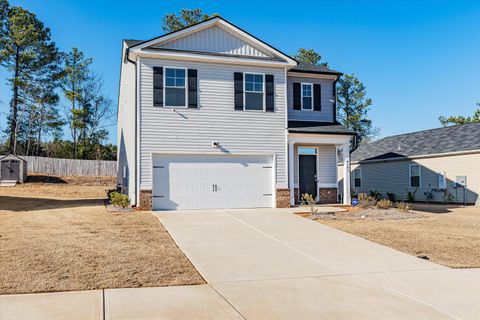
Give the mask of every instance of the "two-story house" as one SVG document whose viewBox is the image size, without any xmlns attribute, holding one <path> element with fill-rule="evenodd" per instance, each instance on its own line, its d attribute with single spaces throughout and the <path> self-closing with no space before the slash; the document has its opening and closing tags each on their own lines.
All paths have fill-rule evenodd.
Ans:
<svg viewBox="0 0 480 320">
<path fill-rule="evenodd" d="M 343 147 L 345 163 L 349 161 L 349 146 L 353 133 L 336 122 L 336 95 L 335 84 L 341 73 L 322 67 L 297 61 L 220 17 L 216 17 L 191 26 L 147 41 L 127 40 L 123 41 L 118 113 L 118 183 L 134 205 L 146 210 L 276 207 L 288 207 L 299 201 L 300 194 L 311 193 L 321 202 L 337 202 L 337 147 Z M 343 199 L 346 204 L 350 201 L 348 191 Z M 351 189 L 347 182 L 343 188 Z M 351 173 L 345 170 L 346 177 Z"/>
</svg>

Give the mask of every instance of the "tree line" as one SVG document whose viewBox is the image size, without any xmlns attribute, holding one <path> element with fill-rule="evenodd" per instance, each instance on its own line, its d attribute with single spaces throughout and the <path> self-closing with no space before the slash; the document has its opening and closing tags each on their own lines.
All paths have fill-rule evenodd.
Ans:
<svg viewBox="0 0 480 320">
<path fill-rule="evenodd" d="M 116 146 L 108 143 L 108 135 L 107 126 L 113 122 L 113 102 L 105 94 L 103 88 L 103 80 L 91 69 L 92 59 L 85 56 L 83 52 L 77 48 L 73 48 L 68 52 L 61 52 L 52 39 L 50 29 L 43 24 L 35 14 L 19 6 L 10 6 L 7 0 L 0 0 L 0 65 L 7 73 L 7 84 L 11 89 L 11 96 L 7 118 L 7 125 L 3 131 L 4 137 L 0 144 L 0 154 L 11 153 L 22 155 L 44 156 L 81 159 L 101 159 L 110 160 L 116 158 Z M 70 139 L 62 139 L 65 131 L 69 133 Z"/>
</svg>

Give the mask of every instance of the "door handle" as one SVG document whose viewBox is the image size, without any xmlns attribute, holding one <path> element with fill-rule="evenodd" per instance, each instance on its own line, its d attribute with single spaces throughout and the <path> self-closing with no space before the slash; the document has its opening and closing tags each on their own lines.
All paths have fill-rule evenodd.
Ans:
<svg viewBox="0 0 480 320">
<path fill-rule="evenodd" d="M 216 184 L 214 185 L 215 187 L 215 192 L 219 191 L 218 190 L 218 188 Z"/>
</svg>

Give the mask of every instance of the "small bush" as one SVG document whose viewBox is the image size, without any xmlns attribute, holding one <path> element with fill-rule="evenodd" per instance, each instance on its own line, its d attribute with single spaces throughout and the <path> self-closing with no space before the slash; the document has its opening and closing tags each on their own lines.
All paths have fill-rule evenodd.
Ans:
<svg viewBox="0 0 480 320">
<path fill-rule="evenodd" d="M 397 198 L 397 197 L 395 193 L 388 192 L 386 193 L 388 200 L 390 200 L 392 202 L 396 202 Z"/>
<path fill-rule="evenodd" d="M 418 190 L 418 188 L 416 188 L 413 192 L 411 191 L 406 190 L 407 192 L 407 202 L 410 202 L 411 203 L 415 201 L 415 196 Z"/>
<path fill-rule="evenodd" d="M 369 193 L 369 196 L 377 200 L 381 199 L 381 193 L 379 191 L 375 190 L 371 190 Z"/>
<path fill-rule="evenodd" d="M 375 206 L 375 205 L 377 201 L 374 197 L 369 196 L 365 193 L 360 193 L 358 196 L 358 206 L 362 208 L 369 208 Z"/>
<path fill-rule="evenodd" d="M 120 193 L 121 192 L 115 191 L 113 191 L 109 193 L 109 198 L 110 202 L 114 205 L 119 206 L 123 208 L 127 208 L 129 206 L 129 202 L 128 195 Z"/>
<path fill-rule="evenodd" d="M 412 205 L 408 203 L 404 202 L 400 202 L 396 203 L 397 210 L 398 209 L 402 211 L 408 212 L 409 211 L 412 209 Z"/>
<path fill-rule="evenodd" d="M 314 196 L 310 194 L 306 193 L 304 194 L 302 194 L 302 202 L 306 203 L 309 206 L 310 210 L 312 216 L 314 216 L 318 213 L 318 209 L 316 207 L 315 209 L 316 201 L 316 200 Z"/>
<path fill-rule="evenodd" d="M 393 207 L 393 202 L 387 199 L 382 199 L 377 202 L 376 207 L 379 209 L 388 209 Z"/>
</svg>

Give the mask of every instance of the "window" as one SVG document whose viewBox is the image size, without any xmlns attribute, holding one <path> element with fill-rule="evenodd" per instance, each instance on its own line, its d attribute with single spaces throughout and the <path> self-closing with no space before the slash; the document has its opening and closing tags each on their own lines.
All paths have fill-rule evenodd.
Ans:
<svg viewBox="0 0 480 320">
<path fill-rule="evenodd" d="M 165 107 L 186 107 L 186 69 L 165 68 L 165 79 L 164 88 L 165 86 L 164 95 Z"/>
<path fill-rule="evenodd" d="M 361 174 L 361 169 L 359 168 L 353 170 L 354 186 L 356 188 L 360 188 L 361 186 L 362 181 L 360 180 L 362 179 Z"/>
<path fill-rule="evenodd" d="M 312 89 L 313 85 L 309 83 L 302 83 L 301 94 L 301 102 L 302 110 L 310 110 L 314 109 L 312 108 L 313 102 L 312 104 L 313 91 Z"/>
<path fill-rule="evenodd" d="M 244 92 L 245 97 L 244 99 L 245 103 L 244 110 L 264 110 L 264 74 L 252 74 L 246 73 L 244 76 Z"/>
<path fill-rule="evenodd" d="M 127 167 L 125 166 L 123 166 L 123 172 L 122 173 L 123 179 L 126 179 L 127 171 Z"/>
<path fill-rule="evenodd" d="M 301 155 L 316 155 L 316 151 L 317 149 L 313 147 L 299 147 L 298 150 L 298 154 Z"/>
<path fill-rule="evenodd" d="M 438 189 L 442 190 L 447 189 L 446 182 L 446 176 L 444 171 L 438 173 Z"/>
<path fill-rule="evenodd" d="M 413 164 L 409 166 L 410 176 L 410 187 L 420 187 L 421 185 L 421 170 L 420 165 L 414 164 Z"/>
</svg>

